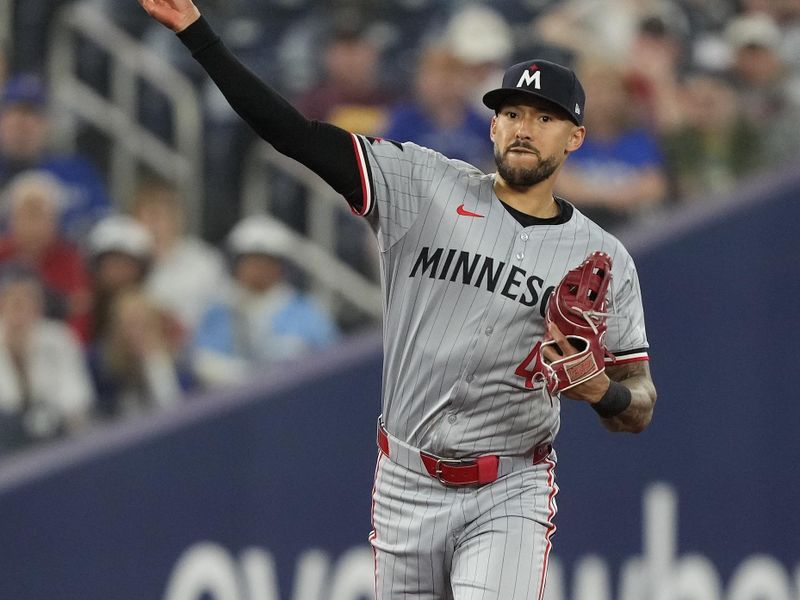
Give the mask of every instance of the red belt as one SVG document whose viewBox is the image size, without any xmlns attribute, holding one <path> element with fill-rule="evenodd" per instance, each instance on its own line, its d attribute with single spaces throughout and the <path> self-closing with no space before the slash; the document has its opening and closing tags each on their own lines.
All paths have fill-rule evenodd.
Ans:
<svg viewBox="0 0 800 600">
<path fill-rule="evenodd" d="M 495 481 L 499 475 L 500 456 L 494 455 L 484 455 L 476 458 L 454 459 L 441 458 L 421 450 L 418 450 L 421 461 L 429 475 L 444 485 L 451 486 L 460 486 L 483 485 Z M 535 447 L 528 464 L 533 465 L 540 463 L 550 455 L 552 448 L 551 444 L 545 443 Z M 377 441 L 380 451 L 391 459 L 388 433 L 380 424 L 377 433 Z"/>
</svg>

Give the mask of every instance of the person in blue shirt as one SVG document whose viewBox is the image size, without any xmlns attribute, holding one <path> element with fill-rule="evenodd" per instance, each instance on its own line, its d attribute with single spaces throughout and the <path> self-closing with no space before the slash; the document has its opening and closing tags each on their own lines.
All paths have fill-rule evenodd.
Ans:
<svg viewBox="0 0 800 600">
<path fill-rule="evenodd" d="M 614 66 L 599 63 L 583 65 L 581 78 L 588 98 L 587 102 L 585 124 L 591 134 L 580 149 L 573 153 L 561 174 L 556 192 L 568 198 L 585 214 L 604 228 L 614 230 L 635 219 L 643 217 L 664 203 L 668 189 L 667 166 L 658 137 L 641 123 L 634 100 L 627 87 L 627 83 L 621 71 Z"/>
<path fill-rule="evenodd" d="M 291 239 L 286 230 L 266 217 L 252 216 L 242 220 L 230 232 L 227 242 L 234 282 L 226 300 L 214 304 L 205 312 L 195 333 L 192 348 L 192 363 L 198 379 L 206 386 L 234 383 L 264 367 L 295 358 L 312 351 L 322 349 L 338 339 L 338 330 L 332 318 L 310 297 L 300 292 L 286 280 L 283 261 L 291 255 Z"/>
<path fill-rule="evenodd" d="M 46 111 L 46 92 L 44 84 L 38 76 L 31 74 L 22 74 L 10 78 L 5 85 L 0 96 L 0 188 L 20 173 L 32 169 L 44 170 L 57 178 L 64 188 L 65 200 L 60 222 L 60 230 L 68 238 L 77 241 L 86 233 L 96 221 L 110 212 L 111 204 L 104 182 L 98 170 L 89 160 L 82 156 L 55 153 L 50 147 L 50 124 Z"/>
<path fill-rule="evenodd" d="M 409 141 L 437 151 L 449 157 L 461 160 L 480 168 L 493 163 L 493 147 L 487 127 L 487 116 L 476 111 L 471 104 L 471 79 L 467 66 L 444 47 L 432 46 L 424 50 L 419 62 L 415 80 L 415 96 L 411 101 L 397 105 L 390 114 L 389 123 L 383 137 L 401 142 Z"/>
</svg>

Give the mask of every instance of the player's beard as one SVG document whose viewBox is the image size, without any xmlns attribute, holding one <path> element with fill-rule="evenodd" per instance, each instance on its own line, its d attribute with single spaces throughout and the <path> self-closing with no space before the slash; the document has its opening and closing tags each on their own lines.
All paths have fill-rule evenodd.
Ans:
<svg viewBox="0 0 800 600">
<path fill-rule="evenodd" d="M 544 160 L 537 150 L 521 143 L 517 143 L 511 145 L 503 154 L 495 144 L 494 155 L 498 173 L 511 187 L 518 188 L 525 188 L 533 186 L 551 177 L 559 165 L 554 155 Z M 505 159 L 506 154 L 515 147 L 523 147 L 535 153 L 539 160 L 536 166 L 531 168 L 515 167 L 510 166 Z"/>
</svg>

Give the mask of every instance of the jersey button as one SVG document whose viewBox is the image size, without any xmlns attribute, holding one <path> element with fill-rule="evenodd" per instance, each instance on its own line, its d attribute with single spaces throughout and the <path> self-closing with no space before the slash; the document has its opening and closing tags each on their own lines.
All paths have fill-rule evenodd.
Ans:
<svg viewBox="0 0 800 600">
<path fill-rule="evenodd" d="M 465 377 L 465 381 L 468 383 L 471 383 L 474 379 L 474 375 L 470 374 Z"/>
<path fill-rule="evenodd" d="M 492 334 L 493 330 L 493 328 L 492 326 L 488 326 L 485 330 L 485 334 L 488 336 Z"/>
<path fill-rule="evenodd" d="M 523 231 L 520 235 L 520 238 L 522 241 L 526 241 L 530 238 L 529 237 L 528 233 L 524 232 Z"/>
<path fill-rule="evenodd" d="M 457 421 L 457 417 L 456 415 L 451 413 L 448 417 L 448 422 L 452 424 L 456 422 Z"/>
<path fill-rule="evenodd" d="M 519 252 L 516 254 L 516 258 L 518 261 L 523 259 L 524 258 L 524 254 L 523 252 Z"/>
</svg>

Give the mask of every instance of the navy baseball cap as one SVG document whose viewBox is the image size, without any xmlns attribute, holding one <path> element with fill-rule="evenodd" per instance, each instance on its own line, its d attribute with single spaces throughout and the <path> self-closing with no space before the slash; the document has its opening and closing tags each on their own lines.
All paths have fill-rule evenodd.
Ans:
<svg viewBox="0 0 800 600">
<path fill-rule="evenodd" d="M 585 92 L 575 73 L 567 67 L 542 59 L 534 59 L 513 65 L 505 71 L 501 87 L 487 92 L 483 97 L 483 103 L 491 109 L 496 110 L 511 96 L 521 94 L 536 96 L 557 105 L 568 113 L 570 119 L 578 125 L 582 125 L 585 105 Z"/>
<path fill-rule="evenodd" d="M 0 98 L 0 105 L 4 108 L 10 105 L 24 105 L 39 108 L 43 108 L 46 102 L 46 92 L 44 83 L 41 78 L 33 74 L 24 74 L 12 77 L 6 83 L 3 89 Z"/>
</svg>

